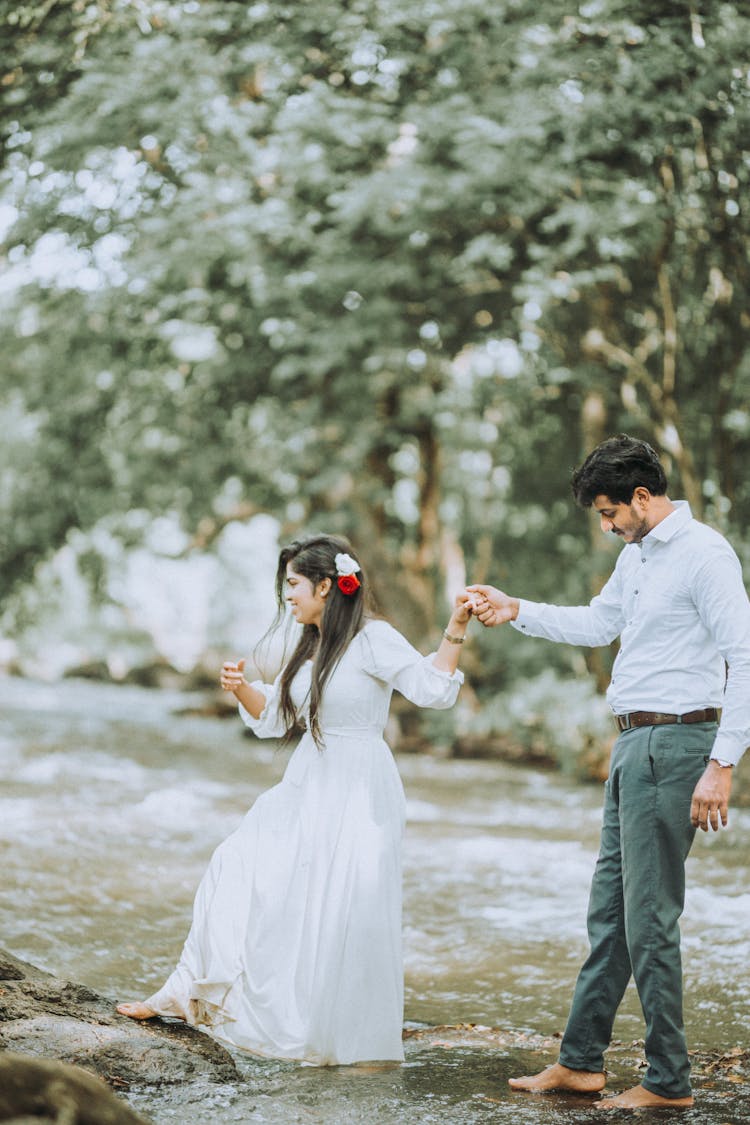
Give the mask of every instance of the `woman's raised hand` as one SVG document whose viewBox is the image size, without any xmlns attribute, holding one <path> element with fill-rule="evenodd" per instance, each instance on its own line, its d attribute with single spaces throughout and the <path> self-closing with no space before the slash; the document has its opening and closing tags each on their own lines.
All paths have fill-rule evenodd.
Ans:
<svg viewBox="0 0 750 1125">
<path fill-rule="evenodd" d="M 223 663 L 221 671 L 220 680 L 221 687 L 226 691 L 236 692 L 245 683 L 244 674 L 245 660 L 241 659 L 237 663 L 228 661 Z"/>
<path fill-rule="evenodd" d="M 451 620 L 458 624 L 466 624 L 472 616 L 476 614 L 479 603 L 477 596 L 464 590 L 455 597 L 454 608 Z"/>
</svg>

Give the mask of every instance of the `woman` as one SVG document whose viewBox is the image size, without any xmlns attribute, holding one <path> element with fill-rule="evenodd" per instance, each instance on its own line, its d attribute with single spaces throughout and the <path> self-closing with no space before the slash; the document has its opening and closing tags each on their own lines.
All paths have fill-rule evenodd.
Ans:
<svg viewBox="0 0 750 1125">
<path fill-rule="evenodd" d="M 236 696 L 243 721 L 260 737 L 291 737 L 300 721 L 306 728 L 281 781 L 257 800 L 238 828 L 216 851 L 196 895 L 193 922 L 178 966 L 163 987 L 143 1003 L 118 1005 L 117 1011 L 137 1020 L 172 1015 L 209 1030 L 216 1038 L 250 1052 L 322 1065 L 402 1059 L 403 977 L 401 943 L 401 843 L 404 821 L 404 792 L 393 758 L 382 736 L 393 688 L 421 707 L 452 707 L 463 678 L 456 665 L 473 604 L 457 602 L 436 654 L 424 658 L 388 623 L 368 616 L 368 581 L 347 540 L 322 534 L 290 545 L 281 550 L 276 581 L 280 620 L 286 598 L 302 631 L 291 657 L 272 685 L 244 680 L 244 661 L 222 665 L 221 686 Z"/>
</svg>

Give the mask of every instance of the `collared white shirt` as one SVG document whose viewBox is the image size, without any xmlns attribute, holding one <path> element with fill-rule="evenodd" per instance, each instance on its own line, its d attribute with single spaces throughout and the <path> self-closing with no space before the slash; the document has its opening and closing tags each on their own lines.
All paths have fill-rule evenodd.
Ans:
<svg viewBox="0 0 750 1125">
<path fill-rule="evenodd" d="M 750 606 L 737 555 L 723 536 L 693 518 L 688 503 L 678 500 L 673 511 L 646 535 L 640 544 L 626 544 L 606 585 L 588 606 L 564 607 L 522 600 L 514 627 L 526 634 L 572 644 L 595 647 L 605 645 L 620 635 L 620 649 L 614 664 L 607 700 L 616 715 L 640 710 L 682 714 L 704 707 L 723 707 L 721 721 L 711 756 L 727 764 L 736 764 L 750 743 Z"/>
</svg>

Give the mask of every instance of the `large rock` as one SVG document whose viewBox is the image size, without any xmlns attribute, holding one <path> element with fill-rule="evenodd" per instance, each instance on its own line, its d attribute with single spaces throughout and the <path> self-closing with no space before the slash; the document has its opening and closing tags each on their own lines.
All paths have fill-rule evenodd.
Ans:
<svg viewBox="0 0 750 1125">
<path fill-rule="evenodd" d="M 0 1049 L 76 1065 L 94 1073 L 118 1089 L 181 1083 L 197 1079 L 219 1082 L 233 1082 L 239 1077 L 231 1055 L 210 1037 L 177 1021 L 154 1020 L 142 1023 L 117 1015 L 112 1001 L 83 986 L 58 979 L 0 949 Z"/>
<path fill-rule="evenodd" d="M 46 1125 L 133 1125 L 149 1125 L 147 1120 L 136 1113 L 109 1090 L 103 1080 L 78 1067 L 5 1051 L 0 1054 L 0 1121 L 20 1125 Z"/>
</svg>

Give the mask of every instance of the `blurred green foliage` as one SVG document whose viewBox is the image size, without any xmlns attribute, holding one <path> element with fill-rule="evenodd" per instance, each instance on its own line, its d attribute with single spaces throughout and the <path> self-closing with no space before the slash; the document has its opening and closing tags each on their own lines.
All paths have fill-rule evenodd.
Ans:
<svg viewBox="0 0 750 1125">
<path fill-rule="evenodd" d="M 653 441 L 670 467 L 671 489 L 745 548 L 750 514 L 748 183 L 750 176 L 750 13 L 742 3 L 677 0 L 497 0 L 308 0 L 303 4 L 225 0 L 39 0 L 0 8 L 2 337 L 0 364 L 0 568 L 7 594 L 76 529 L 101 525 L 135 543 L 152 516 L 175 512 L 200 546 L 230 520 L 271 511 L 289 535 L 303 527 L 347 532 L 369 557 L 383 608 L 421 643 L 445 616 L 445 590 L 467 574 L 542 601 L 586 602 L 612 566 L 612 549 L 569 498 L 569 472 L 600 438 L 623 429 Z M 471 677 L 495 684 L 551 666 L 583 671 L 581 654 L 558 646 L 525 645 L 497 630 L 479 636 Z M 585 655 L 599 684 L 606 681 L 607 659 Z"/>
</svg>

